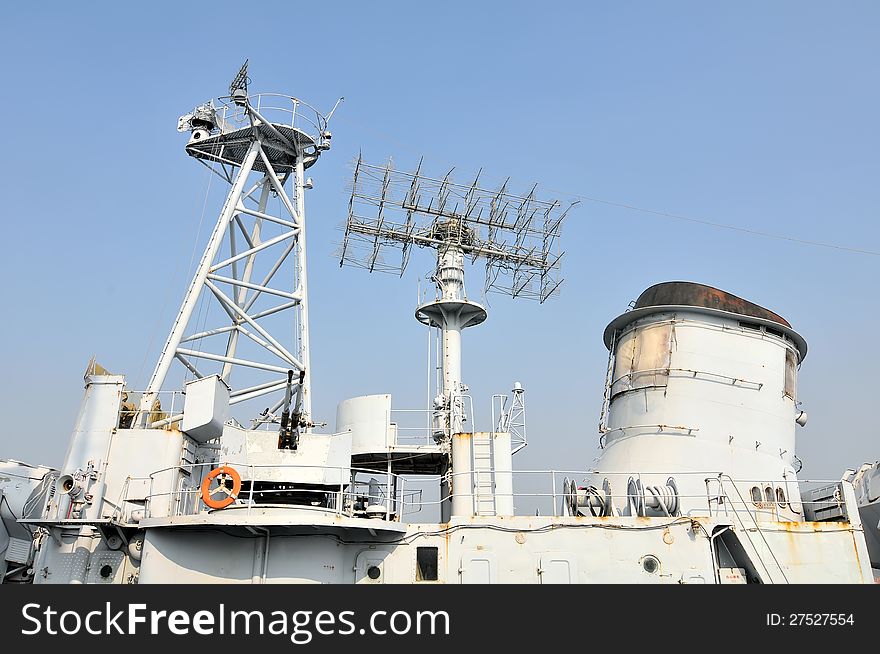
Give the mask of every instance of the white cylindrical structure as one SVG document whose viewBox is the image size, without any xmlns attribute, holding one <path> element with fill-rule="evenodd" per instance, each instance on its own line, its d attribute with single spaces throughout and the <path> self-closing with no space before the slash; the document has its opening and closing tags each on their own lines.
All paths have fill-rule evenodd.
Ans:
<svg viewBox="0 0 880 654">
<path fill-rule="evenodd" d="M 442 388 L 435 403 L 434 436 L 450 442 L 450 469 L 441 482 L 441 497 L 446 498 L 441 504 L 441 521 L 446 522 L 452 516 L 472 516 L 474 512 L 474 493 L 472 433 L 466 433 L 464 402 L 465 387 L 462 380 L 462 358 L 461 333 L 463 329 L 480 324 L 486 320 L 487 312 L 481 305 L 466 298 L 464 279 L 464 252 L 461 246 L 448 242 L 438 248 L 437 268 L 434 280 L 437 286 L 437 299 L 419 306 L 415 313 L 416 320 L 426 325 L 440 328 L 442 332 L 442 349 L 440 366 L 442 370 Z M 462 228 L 451 222 L 435 224 L 439 239 Z"/>
<path fill-rule="evenodd" d="M 600 488 L 606 478 L 611 482 L 616 506 L 626 512 L 630 487 L 666 489 L 669 478 L 673 476 L 682 512 L 706 508 L 716 483 L 707 483 L 707 479 L 720 476 L 724 493 L 734 501 L 744 500 L 785 519 L 798 519 L 801 508 L 795 470 L 796 389 L 797 369 L 806 354 L 806 343 L 783 318 L 761 307 L 711 287 L 683 282 L 674 282 L 653 286 L 640 296 L 634 309 L 613 320 L 604 333 L 613 358 L 612 374 L 609 380 L 607 422 L 602 427 L 602 450 L 593 484 Z"/>
<path fill-rule="evenodd" d="M 120 375 L 105 375 L 91 374 L 86 377 L 85 393 L 57 484 L 55 498 L 69 497 L 75 506 L 80 506 L 82 510 L 81 518 L 99 518 L 103 499 L 103 474 L 113 432 L 117 428 L 124 384 L 124 377 Z"/>
<path fill-rule="evenodd" d="M 461 329 L 459 317 L 457 312 L 445 312 L 442 339 L 443 344 L 442 351 L 443 393 L 448 395 L 458 393 L 462 383 L 461 354 Z M 458 425 L 453 431 L 460 431 L 462 426 Z"/>
<path fill-rule="evenodd" d="M 445 245 L 438 250 L 437 280 L 442 299 L 453 300 L 463 299 L 465 295 L 464 286 L 464 254 L 461 247 L 453 245 Z"/>
<path fill-rule="evenodd" d="M 443 430 L 448 437 L 465 429 L 463 399 L 461 332 L 465 328 L 477 325 L 485 321 L 488 312 L 480 305 L 465 298 L 464 283 L 464 254 L 461 247 L 453 245 L 444 245 L 438 252 L 437 272 L 435 276 L 438 298 L 417 308 L 415 316 L 421 323 L 442 329 L 442 360 L 441 364 L 443 387 L 440 392 L 445 404 L 440 410 L 448 417 Z"/>
<path fill-rule="evenodd" d="M 351 455 L 376 454 L 386 455 L 396 444 L 395 433 L 391 427 L 391 394 L 377 394 L 346 399 L 337 405 L 335 433 L 351 433 Z"/>
</svg>

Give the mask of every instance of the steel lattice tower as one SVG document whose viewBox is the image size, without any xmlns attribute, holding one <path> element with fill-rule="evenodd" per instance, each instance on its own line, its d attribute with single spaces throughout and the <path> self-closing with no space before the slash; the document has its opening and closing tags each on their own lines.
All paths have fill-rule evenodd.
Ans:
<svg viewBox="0 0 880 654">
<path fill-rule="evenodd" d="M 248 95 L 247 61 L 229 88 L 229 96 L 202 105 L 180 118 L 178 130 L 191 132 L 186 152 L 222 177 L 229 186 L 226 198 L 139 406 L 138 425 L 157 427 L 179 421 L 183 414 L 156 419 L 156 399 L 175 360 L 198 379 L 204 377 L 211 366 L 230 387 L 230 405 L 289 390 L 289 379 L 295 376 L 302 403 L 302 427 L 309 428 L 311 421 L 308 296 L 304 191 L 313 184 L 303 175 L 330 146 L 329 119 L 298 98 L 277 94 Z M 220 308 L 221 324 L 200 327 L 193 316 L 198 305 L 206 300 Z M 246 370 L 250 385 L 234 388 L 231 378 L 234 370 Z M 241 355 L 243 341 L 257 354 Z M 267 411 L 270 415 L 284 403 L 283 397 Z"/>
</svg>

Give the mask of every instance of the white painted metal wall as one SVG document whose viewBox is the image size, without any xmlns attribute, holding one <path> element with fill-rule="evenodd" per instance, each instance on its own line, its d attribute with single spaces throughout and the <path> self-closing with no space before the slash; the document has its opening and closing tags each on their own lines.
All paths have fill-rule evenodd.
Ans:
<svg viewBox="0 0 880 654">
<path fill-rule="evenodd" d="M 144 548 L 141 583 L 331 583 L 420 583 L 416 568 L 416 547 L 436 547 L 439 573 L 435 583 L 688 583 L 719 584 L 710 536 L 731 523 L 708 519 L 626 518 L 622 519 L 522 517 L 455 519 L 448 525 L 409 525 L 405 534 L 376 538 L 355 529 L 338 535 L 278 534 L 268 538 L 260 534 L 236 538 L 222 532 L 150 530 Z M 766 533 L 779 567 L 759 570 L 763 583 L 870 583 L 873 579 L 866 559 L 853 559 L 854 535 L 848 525 L 828 522 L 820 531 L 805 525 L 802 534 L 780 526 Z M 375 580 L 366 575 L 369 566 L 378 566 L 380 573 Z M 795 538 L 810 539 L 808 548 L 791 544 Z M 644 563 L 650 557 L 658 563 L 654 569 Z"/>
<path fill-rule="evenodd" d="M 644 485 L 666 485 L 670 471 L 676 471 L 675 480 L 682 499 L 682 510 L 705 502 L 705 471 L 714 471 L 742 481 L 737 488 L 747 498 L 755 484 L 764 492 L 764 480 L 788 480 L 783 489 L 786 498 L 793 500 L 789 518 L 798 519 L 800 495 L 794 468 L 796 378 L 800 355 L 793 341 L 776 328 L 771 333 L 747 318 L 720 311 L 682 309 L 649 313 L 621 329 L 614 341 L 614 362 L 607 422 L 601 438 L 604 447 L 596 467 L 599 472 L 593 481 L 600 488 L 604 477 L 610 480 L 615 493 L 625 493 L 629 478 L 636 474 Z M 775 487 L 770 502 L 777 500 Z"/>
</svg>

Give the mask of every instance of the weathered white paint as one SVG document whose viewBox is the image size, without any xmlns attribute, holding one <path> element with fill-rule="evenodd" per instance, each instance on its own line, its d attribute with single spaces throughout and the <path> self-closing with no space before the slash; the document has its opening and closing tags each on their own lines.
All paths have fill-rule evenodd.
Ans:
<svg viewBox="0 0 880 654">
<path fill-rule="evenodd" d="M 649 312 L 623 328 L 615 340 L 615 361 L 607 428 L 602 438 L 604 448 L 596 466 L 598 472 L 590 482 L 599 487 L 607 477 L 617 493 L 625 495 L 629 477 L 638 476 L 644 485 L 664 485 L 673 470 L 685 512 L 705 501 L 707 470 L 743 481 L 729 491 L 748 498 L 752 484 L 764 489 L 768 480 L 785 480 L 784 496 L 799 500 L 800 494 L 793 465 L 795 450 L 795 398 L 786 393 L 787 361 L 790 386 L 796 371 L 791 367 L 800 357 L 791 337 L 740 325 L 752 321 L 722 311 L 678 309 L 674 311 Z M 784 517 L 798 520 L 797 506 Z"/>
</svg>

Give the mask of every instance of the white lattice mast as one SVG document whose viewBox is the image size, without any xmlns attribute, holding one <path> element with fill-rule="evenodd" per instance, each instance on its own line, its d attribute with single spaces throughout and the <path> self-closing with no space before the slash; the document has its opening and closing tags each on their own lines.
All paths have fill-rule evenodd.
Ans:
<svg viewBox="0 0 880 654">
<path fill-rule="evenodd" d="M 492 191 L 479 186 L 479 174 L 471 185 L 456 184 L 449 174 L 439 180 L 422 175 L 420 165 L 414 173 L 395 171 L 390 163 L 384 166 L 371 165 L 357 158 L 340 265 L 352 265 L 372 271 L 404 273 L 413 246 L 436 249 L 435 299 L 417 307 L 415 316 L 421 323 L 440 329 L 442 336 L 441 366 L 443 383 L 435 402 L 435 437 L 446 438 L 463 431 L 464 416 L 461 331 L 484 322 L 488 314 L 484 307 L 466 297 L 464 258 L 484 260 L 486 273 L 484 290 L 543 301 L 556 294 L 562 281 L 557 275 L 562 254 L 557 247 L 561 224 L 571 206 L 564 209 L 558 201 L 542 201 L 535 198 L 535 187 L 524 197 L 507 191 L 507 183 Z M 389 249 L 400 250 L 399 262 L 389 263 L 383 254 Z"/>
<path fill-rule="evenodd" d="M 248 95 L 247 61 L 230 86 L 230 96 L 202 105 L 180 119 L 178 130 L 191 132 L 187 153 L 219 174 L 229 185 L 227 196 L 140 404 L 138 425 L 155 427 L 181 420 L 182 415 L 158 418 L 156 399 L 175 360 L 197 379 L 216 373 L 230 386 L 231 405 L 273 394 L 282 397 L 262 415 L 273 415 L 295 388 L 300 400 L 302 426 L 308 428 L 312 419 L 304 192 L 312 184 L 303 175 L 330 146 L 326 118 L 296 97 L 274 94 Z M 199 325 L 193 316 L 202 301 L 219 308 L 216 325 Z"/>
</svg>

